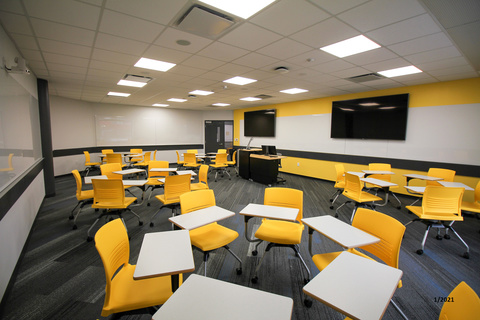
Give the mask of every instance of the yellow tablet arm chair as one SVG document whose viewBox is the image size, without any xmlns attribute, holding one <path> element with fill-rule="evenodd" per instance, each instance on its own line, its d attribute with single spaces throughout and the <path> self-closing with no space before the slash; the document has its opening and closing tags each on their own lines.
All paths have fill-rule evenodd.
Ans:
<svg viewBox="0 0 480 320">
<path fill-rule="evenodd" d="M 101 174 L 102 175 L 107 176 L 108 179 L 113 180 L 122 180 L 123 176 L 120 174 L 113 173 L 122 170 L 122 166 L 119 163 L 115 162 L 113 163 L 108 163 L 100 166 Z M 131 186 L 126 186 L 122 187 L 132 196 L 135 197 L 135 196 L 129 189 L 133 187 Z"/>
<path fill-rule="evenodd" d="M 463 221 L 463 218 L 461 214 L 461 203 L 464 191 L 464 188 L 455 188 L 439 186 L 426 186 L 423 196 L 422 206 L 406 206 L 407 210 L 415 214 L 417 217 L 406 224 L 406 226 L 415 221 L 420 221 L 427 226 L 421 245 L 421 249 L 417 250 L 417 254 L 423 254 L 425 244 L 430 228 L 437 228 L 437 234 L 436 239 L 441 240 L 442 238 L 450 239 L 448 232 L 449 229 L 456 235 L 468 250 L 463 255 L 464 258 L 469 258 L 469 247 L 453 228 L 452 224 L 456 221 Z M 440 229 L 445 229 L 445 234 L 443 238 L 440 234 Z"/>
<path fill-rule="evenodd" d="M 457 285 L 447 297 L 448 301 L 445 301 L 442 308 L 440 313 L 439 320 L 477 320 L 480 315 L 480 298 L 470 286 L 463 281 Z"/>
<path fill-rule="evenodd" d="M 102 317 L 106 317 L 111 314 L 150 307 L 164 304 L 172 294 L 171 281 L 171 276 L 164 276 L 138 280 L 134 280 L 133 276 L 136 266 L 129 263 L 130 255 L 130 246 L 127 232 L 122 219 L 116 219 L 101 227 L 95 235 L 95 245 L 103 263 L 106 278 L 105 295 L 104 303 L 101 314 Z M 180 284 L 182 281 L 182 275 L 180 275 Z"/>
<path fill-rule="evenodd" d="M 340 194 L 344 191 L 345 185 L 345 172 L 344 165 L 342 164 L 337 164 L 335 165 L 336 175 L 336 180 L 334 186 L 337 189 L 330 199 L 331 204 L 330 209 L 334 208 L 333 204 L 334 204 Z"/>
<path fill-rule="evenodd" d="M 102 163 L 106 163 L 106 156 L 109 153 L 114 153 L 114 150 L 112 149 L 102 149 L 101 152 L 104 156 L 105 154 L 105 157 L 102 158 Z"/>
<path fill-rule="evenodd" d="M 177 159 L 177 168 L 181 166 L 183 166 L 183 165 L 185 162 L 180 159 L 180 155 L 178 151 L 176 151 Z"/>
<path fill-rule="evenodd" d="M 338 217 L 338 210 L 346 204 L 353 202 L 354 206 L 352 214 L 350 221 L 352 222 L 358 207 L 361 205 L 367 206 L 367 205 L 373 208 L 375 204 L 373 203 L 376 201 L 380 201 L 383 199 L 379 197 L 364 191 L 362 191 L 363 187 L 363 183 L 361 181 L 359 176 L 353 174 L 345 173 L 345 187 L 342 193 L 344 196 L 350 199 L 345 202 L 336 209 L 335 217 Z"/>
<path fill-rule="evenodd" d="M 207 165 L 201 165 L 199 171 L 198 177 L 200 182 L 196 183 L 192 183 L 191 186 L 191 191 L 204 190 L 209 189 L 208 182 L 208 174 L 209 166 Z"/>
<path fill-rule="evenodd" d="M 402 241 L 406 227 L 396 219 L 385 214 L 372 210 L 364 208 L 359 208 L 356 213 L 351 225 L 370 234 L 380 239 L 380 242 L 373 244 L 361 247 L 359 249 L 366 251 L 378 258 L 386 264 L 394 268 L 399 268 L 399 255 Z M 312 256 L 312 260 L 320 271 L 324 269 L 343 251 L 320 254 L 313 255 L 311 246 L 309 250 Z M 352 253 L 374 260 L 367 255 L 356 249 L 347 249 Z M 407 319 L 402 311 L 392 299 L 391 304 L 399 311 L 403 318 Z M 309 234 L 309 247 L 312 244 L 311 238 L 313 234 Z M 399 281 L 398 288 L 402 288 L 402 281 Z"/>
<path fill-rule="evenodd" d="M 238 178 L 239 175 L 236 164 L 236 160 L 237 150 L 235 150 L 232 155 L 232 160 L 226 162 L 229 168 L 234 168 L 235 171 Z"/>
<path fill-rule="evenodd" d="M 133 154 L 137 154 L 139 155 L 132 156 L 129 161 L 131 164 L 143 161 L 143 156 L 139 154 L 141 154 L 143 153 L 143 149 L 130 149 L 130 153 Z"/>
<path fill-rule="evenodd" d="M 97 223 L 103 216 L 110 215 L 116 215 L 120 217 L 124 211 L 129 211 L 137 217 L 140 227 L 143 223 L 138 214 L 132 211 L 129 207 L 136 199 L 135 197 L 125 197 L 123 183 L 121 180 L 99 179 L 93 179 L 92 182 L 93 183 L 94 197 L 92 208 L 98 209 L 102 209 L 101 213 L 87 231 L 87 242 L 94 239 L 90 236 L 90 232 Z"/>
<path fill-rule="evenodd" d="M 195 154 L 193 153 L 185 153 L 184 156 L 184 163 L 183 165 L 186 169 L 190 169 L 194 170 L 198 168 L 201 164 L 197 162 L 197 159 Z"/>
<path fill-rule="evenodd" d="M 301 220 L 303 217 L 303 191 L 289 188 L 270 187 L 265 189 L 264 202 L 265 205 L 300 209 L 295 222 L 269 219 L 263 219 L 262 223 L 255 233 L 254 237 L 260 240 L 256 245 L 252 255 L 257 256 L 257 248 L 262 241 L 267 241 L 268 243 L 264 253 L 259 263 L 256 268 L 251 282 L 256 283 L 258 280 L 257 273 L 260 268 L 266 254 L 272 247 L 287 247 L 293 249 L 296 255 L 301 261 L 308 274 L 304 281 L 306 284 L 310 278 L 310 271 L 299 251 L 304 226 Z"/>
<path fill-rule="evenodd" d="M 122 168 L 126 166 L 127 165 L 123 163 L 122 156 L 121 154 L 111 153 L 107 153 L 106 156 L 106 162 L 107 164 L 118 163 Z"/>
<path fill-rule="evenodd" d="M 454 170 L 439 168 L 430 168 L 427 173 L 427 176 L 439 178 L 443 179 L 440 181 L 453 182 L 456 173 Z M 426 180 L 426 186 L 440 186 L 442 185 L 435 181 L 430 181 Z M 418 193 L 421 197 L 420 197 L 414 201 L 411 205 L 412 206 L 420 200 L 422 199 L 422 194 L 423 193 Z M 409 193 L 413 193 L 415 192 L 411 192 Z"/>
<path fill-rule="evenodd" d="M 387 163 L 369 163 L 369 170 L 382 171 L 386 171 L 391 172 L 391 165 Z M 389 182 L 391 182 L 392 175 L 390 174 L 374 174 L 367 177 L 372 178 L 373 178 Z M 398 203 L 397 209 L 401 209 L 401 202 L 395 194 L 390 190 L 397 188 L 398 190 L 398 186 L 391 186 L 393 187 L 389 187 L 389 189 L 388 193 L 395 198 Z M 375 195 L 377 195 L 378 190 L 382 188 L 379 188 L 379 187 L 367 184 L 371 189 L 375 189 Z"/>
<path fill-rule="evenodd" d="M 85 204 L 94 202 L 93 201 L 94 194 L 93 190 L 82 190 L 82 178 L 78 170 L 72 170 L 72 173 L 75 179 L 76 183 L 76 197 L 78 201 L 77 205 L 73 208 L 69 217 L 70 220 L 74 219 L 72 229 L 77 229 L 76 220 Z M 77 208 L 78 207 L 79 207 L 78 211 L 74 217 L 74 212 Z"/>
<path fill-rule="evenodd" d="M 90 170 L 99 168 L 99 166 L 103 163 L 99 162 L 92 162 L 91 159 L 90 153 L 87 151 L 83 151 L 85 156 L 85 168 L 84 172 L 86 177 L 90 171 Z"/>
<path fill-rule="evenodd" d="M 147 153 L 146 151 L 142 158 L 143 159 L 134 163 L 133 164 L 134 167 L 147 168 L 151 159 L 151 151 L 148 151 Z"/>
<path fill-rule="evenodd" d="M 171 207 L 173 215 L 175 214 L 174 210 L 180 203 L 180 196 L 183 194 L 191 191 L 191 177 L 190 173 L 185 175 L 179 175 L 169 176 L 165 177 L 164 194 L 155 196 L 162 204 L 160 207 L 150 219 L 150 227 L 154 226 L 153 220 L 155 217 L 161 210 L 164 206 Z"/>
<path fill-rule="evenodd" d="M 227 169 L 228 168 L 227 159 L 228 155 L 225 153 L 218 153 L 215 158 L 215 162 L 214 164 L 210 164 L 210 166 L 215 172 L 215 183 L 217 180 L 217 176 L 220 171 L 221 174 L 223 178 L 225 172 L 228 176 L 231 181 L 231 177 Z"/>
<path fill-rule="evenodd" d="M 239 276 L 242 272 L 242 260 L 227 246 L 236 239 L 239 234 L 235 231 L 225 227 L 215 222 L 189 231 L 191 242 L 196 248 L 203 252 L 204 270 L 204 275 L 207 276 L 207 263 L 210 253 L 215 250 L 222 247 L 226 249 L 241 265 L 235 270 Z M 215 198 L 213 190 L 201 190 L 186 193 L 180 196 L 181 214 L 185 214 L 193 211 L 211 207 L 216 205 Z"/>
<path fill-rule="evenodd" d="M 472 202 L 466 201 L 462 201 L 461 206 L 461 210 L 477 214 L 477 217 L 479 213 L 480 215 L 480 181 L 479 181 L 476 186 L 474 192 L 474 201 Z"/>
<path fill-rule="evenodd" d="M 8 157 L 8 167 L 2 168 L 1 167 L 0 172 L 12 172 L 14 168 L 13 167 L 13 160 L 12 162 L 14 154 L 12 153 L 10 153 Z"/>
<path fill-rule="evenodd" d="M 169 168 L 169 164 L 168 161 L 150 161 L 148 167 L 148 177 L 146 185 L 146 189 L 144 193 L 146 194 L 150 188 L 150 193 L 147 201 L 147 206 L 150 206 L 150 198 L 153 193 L 154 189 L 163 187 L 165 183 L 158 180 L 164 178 L 170 174 L 166 171 L 151 171 L 154 169 Z"/>
</svg>

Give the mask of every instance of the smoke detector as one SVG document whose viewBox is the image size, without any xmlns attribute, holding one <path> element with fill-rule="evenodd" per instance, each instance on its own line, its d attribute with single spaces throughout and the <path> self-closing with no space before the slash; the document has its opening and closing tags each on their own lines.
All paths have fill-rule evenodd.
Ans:
<svg viewBox="0 0 480 320">
<path fill-rule="evenodd" d="M 283 66 L 278 66 L 280 67 L 277 67 L 273 70 L 276 72 L 282 74 L 284 74 L 289 72 L 289 69 L 288 68 Z"/>
</svg>

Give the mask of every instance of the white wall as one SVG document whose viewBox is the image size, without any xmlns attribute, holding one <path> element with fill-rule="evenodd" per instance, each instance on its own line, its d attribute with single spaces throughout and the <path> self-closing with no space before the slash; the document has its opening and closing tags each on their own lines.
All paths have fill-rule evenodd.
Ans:
<svg viewBox="0 0 480 320">
<path fill-rule="evenodd" d="M 51 95 L 50 100 L 53 150 L 101 146 L 169 145 L 204 144 L 204 120 L 233 120 L 233 111 L 221 110 L 201 111 L 109 104 L 93 103 L 64 98 Z M 68 174 L 74 169 L 83 170 L 85 157 L 81 154 L 79 155 L 54 158 L 54 170 L 56 176 Z M 158 151 L 155 159 L 168 161 L 174 164 L 177 160 L 175 150 Z M 98 155 L 92 154 L 92 161 L 99 161 Z"/>
</svg>

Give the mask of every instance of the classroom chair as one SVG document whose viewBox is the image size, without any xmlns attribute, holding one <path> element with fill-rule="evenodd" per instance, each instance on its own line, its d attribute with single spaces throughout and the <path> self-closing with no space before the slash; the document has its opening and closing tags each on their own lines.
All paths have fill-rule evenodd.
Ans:
<svg viewBox="0 0 480 320">
<path fill-rule="evenodd" d="M 468 284 L 462 281 L 452 290 L 450 294 L 446 297 L 439 316 L 439 320 L 477 320 L 480 314 L 480 298 Z"/>
<path fill-rule="evenodd" d="M 330 197 L 330 200 L 331 204 L 330 209 L 334 208 L 333 204 L 334 204 L 338 197 L 343 191 L 345 187 L 345 172 L 344 165 L 342 164 L 337 164 L 335 165 L 336 175 L 336 180 L 334 186 L 337 189 L 334 194 Z"/>
<path fill-rule="evenodd" d="M 476 186 L 474 192 L 474 201 L 472 202 L 466 201 L 462 201 L 461 206 L 461 210 L 464 211 L 476 214 L 478 218 L 478 214 L 480 214 L 480 181 L 479 181 Z"/>
<path fill-rule="evenodd" d="M 209 189 L 208 182 L 208 174 L 209 166 L 207 165 L 201 165 L 199 170 L 198 179 L 199 177 L 199 182 L 197 183 L 192 183 L 191 186 L 191 191 L 193 191 Z"/>
<path fill-rule="evenodd" d="M 83 151 L 85 156 L 85 166 L 84 175 L 87 176 L 90 171 L 90 170 L 99 168 L 99 166 L 103 163 L 99 162 L 91 162 L 91 157 L 89 152 L 87 151 Z"/>
<path fill-rule="evenodd" d="M 76 221 L 81 211 L 85 204 L 89 203 L 93 203 L 94 194 L 93 189 L 89 190 L 82 190 L 82 178 L 78 170 L 71 170 L 72 173 L 75 179 L 76 183 L 76 197 L 78 201 L 77 205 L 73 209 L 69 217 L 70 220 L 74 219 L 72 228 L 73 230 L 77 229 Z M 74 213 L 78 206 L 79 207 L 78 211 L 75 216 Z"/>
<path fill-rule="evenodd" d="M 215 183 L 217 180 L 217 176 L 220 171 L 221 174 L 223 178 L 225 172 L 228 176 L 231 181 L 231 177 L 227 169 L 228 167 L 227 160 L 227 156 L 229 156 L 225 153 L 218 153 L 215 158 L 215 163 L 209 165 L 215 172 Z"/>
</svg>

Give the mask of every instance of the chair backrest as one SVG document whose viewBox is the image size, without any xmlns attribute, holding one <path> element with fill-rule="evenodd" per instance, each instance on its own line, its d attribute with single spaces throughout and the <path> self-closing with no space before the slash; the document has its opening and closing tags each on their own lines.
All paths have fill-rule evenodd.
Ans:
<svg viewBox="0 0 480 320">
<path fill-rule="evenodd" d="M 176 153 L 177 157 L 177 164 L 182 163 L 181 158 L 180 160 L 180 155 L 177 149 Z"/>
<path fill-rule="evenodd" d="M 125 193 L 123 183 L 121 180 L 99 179 L 92 179 L 94 194 L 94 204 L 108 204 L 109 208 L 114 208 L 123 206 L 125 202 Z"/>
<path fill-rule="evenodd" d="M 6 168 L 1 168 L 0 171 L 3 172 L 13 171 L 13 160 L 12 162 L 14 154 L 12 153 L 10 153 L 8 157 L 8 165 L 10 165 Z"/>
<path fill-rule="evenodd" d="M 188 152 L 184 154 L 184 159 L 185 165 L 192 164 L 196 164 L 197 162 L 196 156 L 195 153 Z"/>
<path fill-rule="evenodd" d="M 204 183 L 208 188 L 208 174 L 209 166 L 207 165 L 201 165 L 199 171 L 198 176 L 200 184 L 201 183 Z"/>
<path fill-rule="evenodd" d="M 142 156 L 135 156 L 130 159 L 131 162 L 136 162 L 144 160 Z M 138 149 L 139 148 L 135 149 L 130 149 L 130 153 L 135 154 L 139 154 L 143 153 L 143 149 Z"/>
<path fill-rule="evenodd" d="M 480 181 L 479 181 L 476 186 L 474 192 L 474 202 L 479 202 L 480 204 Z"/>
<path fill-rule="evenodd" d="M 197 153 L 198 155 L 198 150 L 196 149 L 189 149 L 188 148 L 187 153 L 192 153 L 196 155 Z"/>
<path fill-rule="evenodd" d="M 153 160 L 149 162 L 148 167 L 148 178 L 161 177 L 165 177 L 169 175 L 169 172 L 165 171 L 163 172 L 155 171 L 151 171 L 151 169 L 156 168 L 169 168 L 169 164 L 168 161 L 155 161 Z"/>
<path fill-rule="evenodd" d="M 272 187 L 265 189 L 264 200 L 264 204 L 274 206 L 294 208 L 299 209 L 299 212 L 296 219 L 300 224 L 303 224 L 301 220 L 303 217 L 303 191 L 290 188 L 286 188 Z"/>
<path fill-rule="evenodd" d="M 217 153 L 227 153 L 227 150 L 225 149 L 219 149 L 218 148 Z"/>
<path fill-rule="evenodd" d="M 362 191 L 363 185 L 361 181 L 359 176 L 354 174 L 345 173 L 345 187 L 343 193 L 349 195 L 354 198 L 360 198 L 361 193 Z"/>
<path fill-rule="evenodd" d="M 130 248 L 128 236 L 126 229 L 123 223 L 122 219 L 116 219 L 107 223 L 100 228 L 95 235 L 95 246 L 101 258 L 104 267 L 106 279 L 105 298 L 105 306 L 109 305 L 112 287 L 112 281 L 118 269 L 123 266 L 124 267 L 128 265 L 130 253 Z"/>
<path fill-rule="evenodd" d="M 335 187 L 336 187 L 340 184 L 345 182 L 345 169 L 343 164 L 336 164 L 335 166 L 336 174 L 336 178 Z"/>
<path fill-rule="evenodd" d="M 164 191 L 164 195 L 166 200 L 174 199 L 187 192 L 191 192 L 191 175 L 187 174 L 185 175 L 179 175 L 169 176 L 165 177 Z"/>
<path fill-rule="evenodd" d="M 107 176 L 109 180 L 110 179 L 118 180 L 122 180 L 122 175 L 114 173 L 112 172 L 117 171 L 121 171 L 122 169 L 121 165 L 118 163 L 108 163 L 100 166 L 101 174 Z"/>
<path fill-rule="evenodd" d="M 391 171 L 391 165 L 387 163 L 370 163 L 369 166 L 369 170 L 384 171 Z M 373 174 L 375 175 L 369 175 L 369 178 L 373 178 L 386 181 L 391 181 L 391 175 L 387 174 L 381 174 L 377 175 Z"/>
<path fill-rule="evenodd" d="M 180 197 L 181 214 L 189 213 L 189 212 L 209 207 L 217 205 L 216 204 L 215 198 L 213 190 L 210 189 L 206 190 L 202 190 L 194 191 L 182 194 Z"/>
<path fill-rule="evenodd" d="M 360 248 L 369 252 L 377 257 L 391 267 L 398 268 L 399 255 L 401 244 L 406 227 L 396 219 L 380 212 L 364 208 L 358 208 L 354 217 L 352 224 L 355 227 L 375 236 L 380 239 L 380 242 L 362 247 Z"/>
<path fill-rule="evenodd" d="M 113 153 L 115 151 L 112 149 L 103 149 L 101 150 L 102 154 L 106 154 L 105 155 L 109 153 Z"/>
<path fill-rule="evenodd" d="M 107 154 L 106 155 L 106 162 L 109 163 L 119 163 L 121 165 L 123 164 L 122 157 L 122 155 L 120 154 L 113 153 L 109 153 Z"/>
<path fill-rule="evenodd" d="M 237 150 L 235 150 L 232 155 L 232 159 L 230 163 L 230 164 L 235 165 L 236 163 L 236 158 Z"/>
<path fill-rule="evenodd" d="M 91 161 L 91 157 L 89 152 L 87 151 L 83 151 L 83 152 L 85 156 L 85 163 L 90 163 Z"/>
<path fill-rule="evenodd" d="M 228 155 L 225 153 L 218 153 L 215 158 L 215 161 L 216 165 L 227 165 L 227 159 Z"/>
<path fill-rule="evenodd" d="M 453 320 L 457 319 L 466 320 L 471 320 L 478 319 L 480 312 L 480 298 L 470 286 L 463 281 L 462 280 L 451 292 L 448 296 L 449 301 L 444 302 L 443 306 L 440 313 L 439 320 Z"/>
<path fill-rule="evenodd" d="M 75 179 L 76 183 L 76 188 L 77 186 L 76 192 L 76 196 L 78 201 L 81 197 L 82 191 L 82 179 L 80 174 L 78 170 L 77 171 L 76 169 L 71 171 Z"/>
<path fill-rule="evenodd" d="M 151 160 L 151 151 L 147 152 L 146 152 L 143 159 L 143 162 L 147 164 L 148 166 L 148 164 Z"/>
<path fill-rule="evenodd" d="M 443 181 L 452 182 L 453 182 L 456 173 L 454 170 L 439 168 L 430 168 L 427 173 L 427 175 L 432 177 L 443 178 Z M 426 184 L 427 185 L 441 186 L 438 182 L 434 181 L 427 181 Z"/>
<path fill-rule="evenodd" d="M 446 217 L 454 215 L 457 216 L 461 216 L 461 203 L 464 191 L 464 188 L 458 188 L 438 186 L 426 186 L 423 196 L 422 205 L 422 212 L 427 215 L 444 216 Z"/>
</svg>

